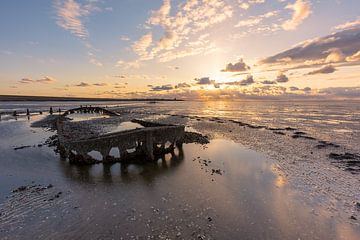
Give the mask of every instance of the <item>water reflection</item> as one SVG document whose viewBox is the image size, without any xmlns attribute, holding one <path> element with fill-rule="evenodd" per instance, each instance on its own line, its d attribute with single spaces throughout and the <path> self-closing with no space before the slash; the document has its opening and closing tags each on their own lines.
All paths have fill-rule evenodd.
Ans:
<svg viewBox="0 0 360 240">
<path fill-rule="evenodd" d="M 90 165 L 74 165 L 70 164 L 66 161 L 61 161 L 61 170 L 66 178 L 83 183 L 95 183 L 99 182 L 111 184 L 116 182 L 129 183 L 140 181 L 147 183 L 152 183 L 157 176 L 164 174 L 168 174 L 176 169 L 183 161 L 185 157 L 184 152 L 182 148 L 177 148 L 174 152 L 162 155 L 157 157 L 158 161 L 149 162 L 141 164 L 129 163 L 121 163 Z"/>
</svg>

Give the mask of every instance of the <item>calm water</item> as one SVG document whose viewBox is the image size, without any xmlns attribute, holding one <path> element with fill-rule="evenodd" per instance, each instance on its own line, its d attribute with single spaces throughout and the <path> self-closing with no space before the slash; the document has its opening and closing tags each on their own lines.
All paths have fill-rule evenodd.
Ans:
<svg viewBox="0 0 360 240">
<path fill-rule="evenodd" d="M 134 111 L 162 113 L 180 114 L 235 119 L 250 123 L 275 127 L 295 127 L 307 132 L 314 136 L 324 140 L 333 141 L 338 143 L 355 149 L 359 149 L 358 143 L 360 142 L 360 101 L 253 101 L 213 101 L 205 102 L 188 101 L 184 102 L 159 102 L 155 104 L 140 102 L 66 102 L 4 102 L 0 103 L 0 112 L 11 112 L 15 110 L 23 112 L 28 108 L 34 111 L 47 111 L 51 105 L 55 111 L 59 108 L 66 109 L 77 107 L 81 104 L 84 105 L 97 105 L 111 107 L 115 109 L 123 109 L 128 108 Z"/>
<path fill-rule="evenodd" d="M 122 165 L 118 163 L 112 165 L 74 166 L 63 160 L 50 148 L 45 146 L 37 147 L 38 143 L 43 143 L 53 132 L 42 129 L 29 127 L 32 121 L 41 118 L 37 116 L 27 120 L 22 118 L 17 121 L 0 121 L 0 239 L 153 239 L 195 239 L 342 239 L 347 240 L 358 239 L 360 231 L 347 223 L 338 223 L 315 205 L 309 205 L 303 197 L 288 187 L 285 179 L 273 170 L 273 162 L 267 159 L 263 155 L 226 140 L 214 140 L 205 147 L 197 144 L 187 144 L 173 155 L 167 154 L 154 163 L 142 165 Z M 12 194 L 11 190 L 23 185 L 38 184 L 45 186 L 51 183 L 55 188 L 36 194 L 26 193 L 22 195 Z M 47 191 L 63 192 L 59 199 L 50 201 Z M 25 145 L 32 146 L 14 152 L 13 147 Z M 212 169 L 221 169 L 221 174 L 212 174 Z"/>
</svg>

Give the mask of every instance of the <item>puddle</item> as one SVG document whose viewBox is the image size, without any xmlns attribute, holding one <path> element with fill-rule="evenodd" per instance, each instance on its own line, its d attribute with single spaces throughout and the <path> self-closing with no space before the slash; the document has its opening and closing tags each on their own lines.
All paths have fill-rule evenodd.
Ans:
<svg viewBox="0 0 360 240">
<path fill-rule="evenodd" d="M 69 120 L 75 122 L 91 120 L 98 119 L 102 119 L 109 118 L 110 116 L 98 113 L 75 113 L 67 115 L 67 118 L 71 119 Z"/>
<path fill-rule="evenodd" d="M 140 124 L 128 121 L 125 122 L 122 122 L 118 125 L 114 127 L 111 127 L 109 132 L 110 133 L 123 131 L 136 129 L 140 128 L 144 128 L 145 127 Z"/>
</svg>

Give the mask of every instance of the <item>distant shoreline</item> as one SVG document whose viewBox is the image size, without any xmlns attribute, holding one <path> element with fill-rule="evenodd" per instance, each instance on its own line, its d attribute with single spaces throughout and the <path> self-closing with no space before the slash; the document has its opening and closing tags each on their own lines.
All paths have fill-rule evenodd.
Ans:
<svg viewBox="0 0 360 240">
<path fill-rule="evenodd" d="M 177 98 L 172 99 L 160 98 L 162 99 L 152 98 L 143 98 L 145 99 L 139 98 L 120 99 L 114 98 L 93 98 L 71 97 L 62 97 L 40 96 L 31 96 L 11 95 L 0 95 L 0 102 L 19 101 L 65 101 L 63 102 L 72 101 L 100 101 L 104 102 L 117 101 L 143 101 L 147 102 L 154 101 L 183 101 L 185 100 L 175 99 Z"/>
</svg>

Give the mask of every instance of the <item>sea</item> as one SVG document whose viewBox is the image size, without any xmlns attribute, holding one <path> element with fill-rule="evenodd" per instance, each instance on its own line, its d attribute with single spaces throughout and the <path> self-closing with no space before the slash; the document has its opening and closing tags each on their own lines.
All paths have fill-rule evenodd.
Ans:
<svg viewBox="0 0 360 240">
<path fill-rule="evenodd" d="M 327 141 L 331 141 L 353 149 L 359 149 L 360 137 L 360 101 L 338 100 L 316 101 L 160 101 L 155 103 L 138 101 L 82 102 L 74 102 L 70 101 L 66 102 L 49 101 L 45 102 L 28 101 L 24 102 L 0 102 L 0 114 L 4 115 L 10 114 L 14 111 L 21 113 L 25 113 L 27 109 L 34 113 L 41 111 L 48 112 L 51 106 L 56 113 L 59 109 L 64 110 L 86 105 L 107 107 L 116 110 L 121 110 L 125 109 L 133 111 L 144 112 L 151 114 L 179 114 L 191 116 L 208 117 L 216 117 L 224 119 L 232 119 L 252 124 L 278 128 L 285 127 L 292 127 L 305 132 L 317 138 Z"/>
</svg>

